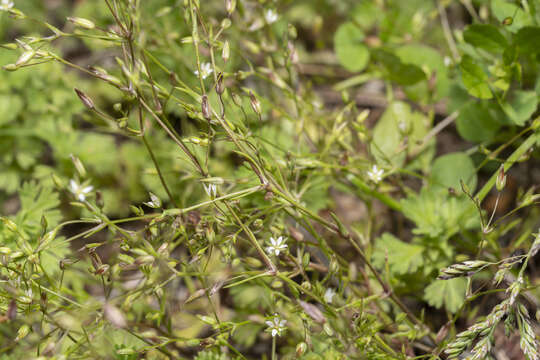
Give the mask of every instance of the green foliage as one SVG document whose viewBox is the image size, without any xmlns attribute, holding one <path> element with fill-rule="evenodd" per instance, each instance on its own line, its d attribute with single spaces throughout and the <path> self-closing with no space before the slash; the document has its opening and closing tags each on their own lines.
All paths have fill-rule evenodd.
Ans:
<svg viewBox="0 0 540 360">
<path fill-rule="evenodd" d="M 334 45 L 337 57 L 341 64 L 348 70 L 354 72 L 363 70 L 366 66 L 369 60 L 369 52 L 367 48 L 363 43 L 364 35 L 361 29 L 359 29 L 354 23 L 350 22 L 341 25 L 335 34 L 334 41 Z"/>
<path fill-rule="evenodd" d="M 436 280 L 429 285 L 425 290 L 424 299 L 431 305 L 440 308 L 444 305 L 447 310 L 454 313 L 461 307 L 464 301 L 467 284 L 466 280 L 462 278 L 456 278 L 458 279 L 444 280 Z"/>
<path fill-rule="evenodd" d="M 424 259 L 422 255 L 425 249 L 423 246 L 415 244 L 409 244 L 398 239 L 389 233 L 385 233 L 378 239 L 376 241 L 374 256 L 373 260 L 375 265 L 380 268 L 384 268 L 387 262 L 392 274 L 400 275 L 414 273 L 424 264 Z"/>
<path fill-rule="evenodd" d="M 468 56 L 464 56 L 460 64 L 460 67 L 462 75 L 462 79 L 463 83 L 469 94 L 475 97 L 482 99 L 491 99 L 493 95 L 489 86 L 488 81 L 488 77 L 480 65 L 474 61 L 472 57 Z"/>
<path fill-rule="evenodd" d="M 312 1 L 200 0 L 116 0 L 63 2 L 34 1 L 2 2 L 0 13 L 1 61 L 0 84 L 0 345 L 0 358 L 109 359 L 355 359 L 456 358 L 470 352 L 473 359 L 484 359 L 503 333 L 519 334 L 521 351 L 530 359 L 538 358 L 534 321 L 525 306 L 539 297 L 535 272 L 527 269 L 540 248 L 538 198 L 540 59 L 539 1 L 316 0 Z"/>
</svg>

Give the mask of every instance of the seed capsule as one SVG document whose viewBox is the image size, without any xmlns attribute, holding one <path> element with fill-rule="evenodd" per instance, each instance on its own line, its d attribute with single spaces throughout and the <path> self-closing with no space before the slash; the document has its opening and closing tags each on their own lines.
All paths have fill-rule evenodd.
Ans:
<svg viewBox="0 0 540 360">
<path fill-rule="evenodd" d="M 250 92 L 249 94 L 250 98 L 250 102 L 253 110 L 256 114 L 260 116 L 262 111 L 261 110 L 261 105 L 259 101 L 251 91 Z"/>
<path fill-rule="evenodd" d="M 211 115 L 210 108 L 207 95 L 203 95 L 202 98 L 201 106 L 202 112 L 204 118 L 209 121 L 211 119 Z"/>
<path fill-rule="evenodd" d="M 216 92 L 218 95 L 222 95 L 224 93 L 225 87 L 224 89 L 223 78 L 223 73 L 219 73 L 218 75 L 218 79 L 216 85 Z"/>
<path fill-rule="evenodd" d="M 499 192 L 503 190 L 506 184 L 507 177 L 506 176 L 504 168 L 504 165 L 501 165 L 500 169 L 499 167 L 499 170 L 496 181 L 496 187 Z"/>
<path fill-rule="evenodd" d="M 83 92 L 75 88 L 74 90 L 82 102 L 87 108 L 92 110 L 95 109 L 95 106 L 91 98 L 90 98 Z"/>
</svg>

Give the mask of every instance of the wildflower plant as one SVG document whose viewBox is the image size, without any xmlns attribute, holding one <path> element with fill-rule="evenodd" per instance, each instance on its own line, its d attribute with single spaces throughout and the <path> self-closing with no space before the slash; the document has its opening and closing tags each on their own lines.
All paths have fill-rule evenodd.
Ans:
<svg viewBox="0 0 540 360">
<path fill-rule="evenodd" d="M 535 2 L 350 1 L 166 0 L 99 0 L 54 6 L 54 2 L 1 1 L 1 46 L 0 127 L 0 321 L 2 358 L 227 359 L 284 358 L 322 359 L 491 358 L 505 334 L 519 337 L 518 347 L 528 360 L 538 359 L 537 323 L 531 314 L 539 296 L 534 260 L 539 249 L 537 175 L 540 139 L 537 95 L 539 19 Z"/>
</svg>

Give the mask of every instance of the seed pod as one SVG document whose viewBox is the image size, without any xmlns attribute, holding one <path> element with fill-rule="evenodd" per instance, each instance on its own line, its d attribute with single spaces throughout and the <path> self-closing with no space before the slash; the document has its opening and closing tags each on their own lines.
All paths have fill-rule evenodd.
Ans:
<svg viewBox="0 0 540 360">
<path fill-rule="evenodd" d="M 11 321 L 15 319 L 17 314 L 17 304 L 15 299 L 12 299 L 9 304 L 8 307 L 6 314 L 7 318 Z"/>
<path fill-rule="evenodd" d="M 77 26 L 82 28 L 90 30 L 95 28 L 95 26 L 94 22 L 90 21 L 90 20 L 78 17 L 68 17 L 67 20 L 71 22 Z"/>
<path fill-rule="evenodd" d="M 203 116 L 208 122 L 211 118 L 211 115 L 210 108 L 207 95 L 203 95 L 202 97 L 201 106 Z"/>
<path fill-rule="evenodd" d="M 259 116 L 261 116 L 262 111 L 261 110 L 261 105 L 259 101 L 251 91 L 249 92 L 251 106 L 254 112 Z"/>
<path fill-rule="evenodd" d="M 76 88 L 74 90 L 84 105 L 89 109 L 94 110 L 95 108 L 95 106 L 92 100 L 84 93 Z"/>
<path fill-rule="evenodd" d="M 223 78 L 223 73 L 220 72 L 218 75 L 217 81 L 215 89 L 217 94 L 221 96 L 224 92 L 225 88 L 224 89 Z"/>
<path fill-rule="evenodd" d="M 496 187 L 499 192 L 503 190 L 506 184 L 507 177 L 505 173 L 504 166 L 505 165 L 501 165 L 496 179 Z"/>
</svg>

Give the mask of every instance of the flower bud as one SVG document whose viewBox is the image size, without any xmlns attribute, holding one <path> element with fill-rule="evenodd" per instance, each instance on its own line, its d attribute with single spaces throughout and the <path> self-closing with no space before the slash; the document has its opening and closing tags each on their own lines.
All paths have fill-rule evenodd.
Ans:
<svg viewBox="0 0 540 360">
<path fill-rule="evenodd" d="M 230 56 L 230 46 L 228 41 L 225 41 L 223 45 L 222 54 L 222 58 L 225 63 L 229 60 Z"/>
<path fill-rule="evenodd" d="M 78 173 L 82 178 L 86 177 L 86 173 L 87 174 L 83 164 L 82 163 L 79 158 L 75 156 L 72 154 L 70 154 L 71 159 Z"/>
<path fill-rule="evenodd" d="M 14 341 L 17 342 L 26 337 L 30 331 L 30 328 L 27 324 L 23 325 L 18 329 L 17 336 Z"/>
<path fill-rule="evenodd" d="M 27 63 L 35 56 L 36 52 L 34 50 L 30 50 L 25 52 L 16 60 L 15 66 L 20 67 L 18 66 L 24 65 Z"/>
<path fill-rule="evenodd" d="M 18 232 L 18 226 L 11 220 L 7 218 L 3 218 L 1 219 L 4 224 L 10 231 L 14 232 Z"/>
<path fill-rule="evenodd" d="M 82 28 L 90 30 L 95 28 L 95 26 L 94 22 L 90 21 L 90 20 L 78 17 L 68 17 L 67 20 L 71 22 L 77 26 Z"/>
<path fill-rule="evenodd" d="M 296 347 L 296 357 L 300 357 L 305 354 L 305 353 L 307 350 L 307 344 L 304 342 L 300 342 Z"/>
<path fill-rule="evenodd" d="M 225 7 L 227 12 L 229 16 L 234 12 L 236 5 L 236 0 L 225 0 Z"/>
<path fill-rule="evenodd" d="M 3 69 L 7 71 L 14 71 L 18 70 L 18 67 L 14 64 L 8 64 L 4 66 L 3 65 Z"/>
<path fill-rule="evenodd" d="M 496 187 L 499 192 L 503 190 L 506 184 L 507 177 L 504 169 L 504 165 L 501 165 L 496 179 Z"/>
<path fill-rule="evenodd" d="M 226 29 L 228 29 L 231 25 L 232 23 L 230 19 L 229 18 L 225 18 L 221 23 L 221 28 L 225 30 Z"/>
<path fill-rule="evenodd" d="M 0 47 L 11 50 L 14 50 L 18 48 L 18 45 L 14 43 L 3 43 L 5 44 L 1 44 Z"/>
<path fill-rule="evenodd" d="M 58 189 L 63 189 L 64 185 L 62 181 L 57 175 L 53 173 L 52 175 L 51 173 L 51 177 L 54 184 L 57 188 Z"/>
<path fill-rule="evenodd" d="M 92 110 L 95 109 L 95 106 L 92 100 L 84 93 L 76 88 L 74 90 L 82 102 L 87 108 Z"/>
</svg>

